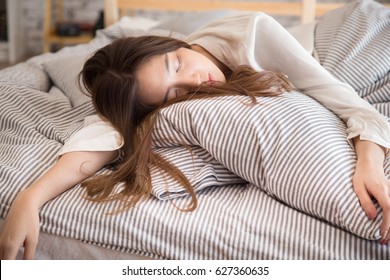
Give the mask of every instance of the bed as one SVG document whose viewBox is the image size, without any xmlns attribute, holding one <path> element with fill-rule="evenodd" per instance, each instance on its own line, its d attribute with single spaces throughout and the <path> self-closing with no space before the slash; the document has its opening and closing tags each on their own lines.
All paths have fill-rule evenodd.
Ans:
<svg viewBox="0 0 390 280">
<path fill-rule="evenodd" d="M 135 208 L 117 215 L 105 215 L 119 205 L 115 202 L 100 205 L 83 199 L 84 190 L 78 185 L 43 206 L 40 213 L 41 230 L 36 259 L 282 259 L 390 259 L 390 246 L 378 244 L 381 211 L 375 221 L 368 220 L 360 207 L 350 182 L 355 156 L 344 139 L 345 125 L 319 104 L 298 92 L 287 98 L 261 98 L 262 107 L 246 111 L 245 100 L 219 98 L 220 109 L 215 109 L 214 103 L 187 102 L 165 110 L 156 128 L 156 150 L 182 169 L 191 178 L 199 200 L 199 207 L 193 212 L 182 212 L 176 208 L 188 204 L 190 199 L 181 186 L 152 169 L 153 179 L 153 192 L 149 199 Z M 106 29 L 100 30 L 90 43 L 64 48 L 55 53 L 46 53 L 0 71 L 0 215 L 3 220 L 13 200 L 19 191 L 27 187 L 55 162 L 58 152 L 71 135 L 83 127 L 85 118 L 95 113 L 88 98 L 80 93 L 75 78 L 85 60 L 93 51 L 119 37 L 146 34 L 157 34 L 183 37 L 184 27 L 174 20 L 182 28 L 174 31 L 170 20 L 162 22 L 134 15 L 119 18 L 118 8 L 137 10 L 149 9 L 170 10 L 196 10 L 195 14 L 187 15 L 188 22 L 195 18 L 206 22 L 212 18 L 225 16 L 237 9 L 261 10 L 271 14 L 299 16 L 302 23 L 310 24 L 319 16 L 331 9 L 340 7 L 308 0 L 297 3 L 276 3 L 232 1 L 143 1 L 105 0 Z M 384 26 L 390 26 L 390 11 L 376 2 L 362 1 L 343 6 L 318 20 L 314 41 L 317 55 L 327 69 L 340 78 L 354 84 L 350 74 L 351 64 L 339 64 L 342 59 L 333 55 L 338 52 L 335 46 L 340 45 L 362 14 L 381 16 Z M 373 87 L 357 86 L 356 90 L 385 116 L 390 117 L 390 75 L 383 74 Z M 233 156 L 225 151 L 237 149 L 237 143 L 243 142 L 243 126 L 246 132 L 261 135 L 254 140 L 261 143 L 255 151 L 248 145 L 239 147 L 241 154 Z M 328 137 L 321 145 L 316 137 L 307 140 L 307 134 L 312 134 L 314 121 L 324 123 L 319 132 Z M 167 140 L 176 138 L 192 147 L 190 151 Z M 239 118 L 251 119 L 251 114 L 258 114 L 258 121 L 243 124 Z M 327 34 L 330 23 L 341 26 L 337 33 Z M 225 127 L 207 126 L 213 120 L 231 125 Z M 384 167 L 386 174 L 390 175 L 390 161 L 387 157 Z M 358 71 L 360 55 L 359 51 L 353 62 Z M 183 127 L 177 121 L 179 116 L 190 124 Z M 383 62 L 385 73 L 390 63 L 385 58 Z M 259 155 L 259 162 L 249 158 L 251 154 Z M 175 132 L 166 136 L 167 127 Z M 110 172 L 110 168 L 104 168 L 101 173 Z"/>
</svg>

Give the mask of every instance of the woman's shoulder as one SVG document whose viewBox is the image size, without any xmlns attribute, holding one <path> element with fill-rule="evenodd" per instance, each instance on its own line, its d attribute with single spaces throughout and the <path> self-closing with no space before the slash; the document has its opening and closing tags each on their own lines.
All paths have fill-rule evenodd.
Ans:
<svg viewBox="0 0 390 280">
<path fill-rule="evenodd" d="M 226 28 L 226 26 L 233 26 L 237 24 L 247 24 L 254 19 L 255 19 L 259 20 L 273 18 L 266 13 L 260 12 L 238 11 L 236 11 L 236 12 L 232 14 L 225 17 L 210 21 L 210 22 L 203 27 L 198 30 L 193 33 L 195 33 L 202 30 L 202 29 L 213 28 Z"/>
<path fill-rule="evenodd" d="M 201 37 L 208 36 L 228 37 L 230 38 L 237 37 L 235 36 L 241 37 L 251 29 L 252 29 L 254 23 L 272 18 L 267 14 L 260 12 L 256 12 L 238 11 L 233 14 L 210 22 L 204 26 L 189 35 L 185 40 L 190 43 L 197 39 Z"/>
<path fill-rule="evenodd" d="M 264 13 L 260 12 L 248 12 L 242 11 L 211 22 L 193 33 L 184 40 L 191 45 L 200 45 L 215 57 L 221 61 L 231 69 L 238 65 L 249 63 L 247 56 L 249 46 L 253 45 L 253 34 L 256 29 L 271 18 L 271 17 Z"/>
</svg>

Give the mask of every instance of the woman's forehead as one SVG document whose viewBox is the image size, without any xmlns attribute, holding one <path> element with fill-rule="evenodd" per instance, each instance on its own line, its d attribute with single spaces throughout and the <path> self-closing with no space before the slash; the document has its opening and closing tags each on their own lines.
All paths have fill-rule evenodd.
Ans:
<svg viewBox="0 0 390 280">
<path fill-rule="evenodd" d="M 138 68 L 136 75 L 137 80 L 138 84 L 138 97 L 142 103 L 149 104 L 159 104 L 164 98 L 166 91 L 166 78 L 167 74 L 166 63 L 167 54 L 159 54 L 161 55 L 156 55 L 141 64 Z"/>
</svg>

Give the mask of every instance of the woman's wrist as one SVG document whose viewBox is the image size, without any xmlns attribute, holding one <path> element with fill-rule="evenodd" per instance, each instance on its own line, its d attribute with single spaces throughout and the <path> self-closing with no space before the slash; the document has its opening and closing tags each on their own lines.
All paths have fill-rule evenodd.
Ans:
<svg viewBox="0 0 390 280">
<path fill-rule="evenodd" d="M 385 148 L 375 143 L 370 141 L 361 140 L 357 137 L 353 139 L 355 147 L 355 149 L 358 161 L 363 160 L 365 161 L 378 163 L 383 164 L 385 157 Z"/>
<path fill-rule="evenodd" d="M 28 208 L 32 210 L 39 210 L 39 208 L 43 205 L 39 200 L 36 195 L 32 192 L 32 189 L 28 188 L 27 188 L 18 193 L 18 194 L 15 199 L 13 204 L 18 204 L 20 203 L 24 207 Z"/>
</svg>

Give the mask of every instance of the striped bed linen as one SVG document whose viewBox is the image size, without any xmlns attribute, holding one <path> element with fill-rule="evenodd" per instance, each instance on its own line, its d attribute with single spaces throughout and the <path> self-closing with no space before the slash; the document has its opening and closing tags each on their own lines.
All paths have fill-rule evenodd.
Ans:
<svg viewBox="0 0 390 280">
<path fill-rule="evenodd" d="M 321 21 L 317 25 L 315 36 L 315 47 L 322 65 L 337 78 L 349 84 L 356 90 L 359 95 L 374 106 L 383 114 L 388 117 L 390 116 L 390 47 L 389 43 L 390 33 L 390 10 L 379 3 L 371 0 L 358 1 L 353 2 L 340 9 L 327 13 Z"/>
<path fill-rule="evenodd" d="M 250 97 L 221 97 L 205 100 L 195 100 L 173 105 L 161 111 L 154 133 L 155 145 L 168 147 L 179 142 L 189 146 L 199 146 L 207 150 L 206 160 L 198 160 L 198 157 L 186 159 L 188 163 L 195 162 L 199 164 L 206 162 L 208 157 L 214 158 L 218 161 L 207 162 L 214 167 L 213 174 L 215 179 L 229 175 L 230 171 L 258 187 L 271 196 L 298 210 L 329 222 L 367 239 L 380 239 L 379 229 L 382 212 L 378 206 L 378 219 L 373 221 L 368 219 L 354 192 L 351 179 L 353 175 L 356 162 L 356 156 L 346 139 L 346 126 L 340 119 L 313 99 L 296 91 L 277 97 L 257 97 L 258 105 L 249 106 Z M 390 162 L 388 159 L 384 166 L 385 174 L 390 176 Z M 194 185 L 195 190 L 201 190 L 203 185 Z M 166 192 L 175 193 L 169 188 Z M 220 165 L 228 167 L 221 170 Z M 175 157 L 170 162 L 176 163 Z M 186 176 L 191 178 L 191 173 Z M 171 181 L 170 186 L 175 184 Z"/>
<path fill-rule="evenodd" d="M 176 207 L 184 207 L 190 199 L 179 190 L 170 189 L 176 198 L 165 192 L 167 183 L 154 176 L 154 192 L 147 201 L 131 210 L 113 216 L 104 214 L 118 207 L 116 202 L 105 204 L 96 204 L 84 199 L 84 189 L 76 186 L 43 206 L 40 214 L 42 231 L 52 234 L 74 238 L 90 244 L 158 259 L 390 259 L 390 246 L 380 246 L 376 240 L 367 240 L 313 216 L 297 210 L 268 194 L 257 185 L 246 182 L 226 170 L 207 150 L 194 148 L 194 156 L 212 165 L 203 170 L 207 179 L 197 192 L 200 207 L 192 213 L 178 211 Z M 73 48 L 58 54 L 44 55 L 0 72 L 0 214 L 4 218 L 12 201 L 19 191 L 27 187 L 53 163 L 59 150 L 70 135 L 81 127 L 84 117 L 94 113 L 91 104 L 86 102 L 74 108 L 58 87 L 52 86 L 42 67 L 43 63 L 72 53 Z M 176 152 L 172 148 L 160 146 L 158 152 L 166 156 L 179 165 L 185 163 L 188 156 L 185 150 L 177 148 Z M 103 44 L 116 36 L 123 35 L 123 31 L 114 27 L 102 35 L 103 39 L 92 46 L 77 46 L 78 50 L 83 51 Z M 318 28 L 316 40 L 326 42 L 327 32 Z M 382 112 L 388 116 L 388 102 L 381 102 Z M 297 93 L 293 97 L 300 102 L 301 95 Z M 187 172 L 193 172 L 190 167 Z"/>
</svg>

